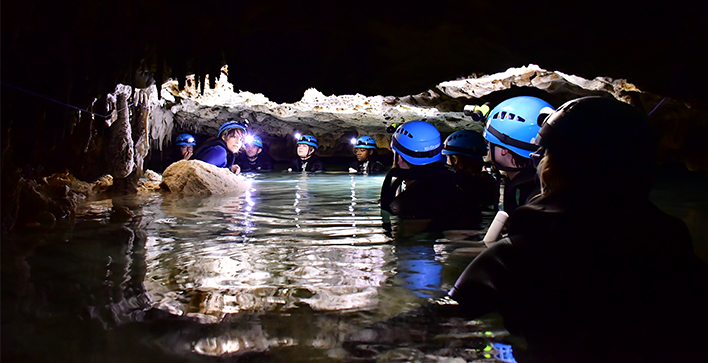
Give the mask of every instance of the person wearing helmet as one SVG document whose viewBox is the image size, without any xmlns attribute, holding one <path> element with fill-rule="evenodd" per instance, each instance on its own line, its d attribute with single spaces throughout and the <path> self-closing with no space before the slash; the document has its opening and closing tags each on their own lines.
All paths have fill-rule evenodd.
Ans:
<svg viewBox="0 0 708 363">
<path fill-rule="evenodd" d="M 236 173 L 240 171 L 239 165 L 235 164 L 236 154 L 242 146 L 246 133 L 246 128 L 238 122 L 233 120 L 225 123 L 221 126 L 216 137 L 211 138 L 198 148 L 194 154 L 194 158 L 213 165 L 229 169 Z"/>
<path fill-rule="evenodd" d="M 195 139 L 192 135 L 186 133 L 178 135 L 175 141 L 175 146 L 169 154 L 164 160 L 164 165 L 168 166 L 173 163 L 182 160 L 188 160 L 192 157 L 194 148 L 196 144 Z"/>
<path fill-rule="evenodd" d="M 368 174 L 372 174 L 384 172 L 386 171 L 386 167 L 378 160 L 378 156 L 376 142 L 374 138 L 370 136 L 362 136 L 355 140 L 354 147 L 354 153 L 356 157 L 356 161 L 353 161 L 349 166 L 350 173 Z"/>
<path fill-rule="evenodd" d="M 539 194 L 540 190 L 534 166 L 530 159 L 530 154 L 536 150 L 533 140 L 537 134 L 544 119 L 553 111 L 553 107 L 547 102 L 535 97 L 525 96 L 519 96 L 503 101 L 489 113 L 483 135 L 489 144 L 489 155 L 495 168 L 505 173 L 506 176 L 500 179 L 500 184 L 503 184 L 503 204 L 499 207 L 510 215 L 519 206 L 524 204 L 535 195 Z"/>
<path fill-rule="evenodd" d="M 241 172 L 267 172 L 272 170 L 272 161 L 267 152 L 263 154 L 263 144 L 262 140 L 258 135 L 246 135 L 242 153 L 239 153 L 237 157 L 237 164 L 239 165 Z"/>
<path fill-rule="evenodd" d="M 176 140 L 176 145 L 180 147 L 180 152 L 183 160 L 189 160 L 192 155 L 193 155 L 194 147 L 196 144 L 195 139 L 192 135 L 188 134 L 180 134 Z"/>
<path fill-rule="evenodd" d="M 630 105 L 611 98 L 583 97 L 565 103 L 547 118 L 534 141 L 541 148 L 532 156 L 539 161 L 538 171 L 543 187 L 542 195 L 517 209 L 508 221 L 509 235 L 478 255 L 468 266 L 449 293 L 460 312 L 471 318 L 496 311 L 501 313 L 506 327 L 512 334 L 523 336 L 528 347 L 524 355 L 534 357 L 528 361 L 551 362 L 662 362 L 666 361 L 703 362 L 708 354 L 708 266 L 695 255 L 688 230 L 684 222 L 661 211 L 649 200 L 657 143 L 650 130 L 644 113 Z M 676 340 L 676 332 L 681 332 L 681 338 Z M 646 349 L 663 346 L 667 349 Z"/>
<path fill-rule="evenodd" d="M 303 135 L 298 138 L 296 151 L 297 155 L 292 161 L 288 170 L 296 172 L 307 171 L 313 172 L 320 171 L 324 171 L 324 167 L 319 157 L 313 153 L 318 149 L 317 139 L 311 135 Z"/>
<path fill-rule="evenodd" d="M 480 220 L 479 210 L 475 211 L 467 202 L 467 196 L 458 184 L 457 176 L 451 167 L 442 162 L 444 159 L 441 153 L 443 145 L 439 131 L 432 125 L 423 121 L 409 121 L 398 127 L 392 136 L 391 147 L 394 152 L 394 167 L 386 174 L 381 192 L 381 209 L 399 217 L 399 234 L 401 229 L 401 221 L 413 220 L 415 225 L 410 224 L 414 229 L 403 234 L 413 234 L 419 231 L 442 231 L 450 229 L 470 229 L 476 227 Z"/>
<path fill-rule="evenodd" d="M 488 173 L 482 171 L 484 162 L 483 159 L 488 153 L 486 142 L 482 135 L 477 132 L 466 130 L 461 130 L 453 133 L 447 137 L 444 143 L 442 153 L 447 159 L 447 164 L 454 168 L 460 179 L 461 186 L 472 195 L 473 205 L 477 206 L 481 209 L 488 209 L 498 201 L 498 188 L 495 179 Z"/>
</svg>

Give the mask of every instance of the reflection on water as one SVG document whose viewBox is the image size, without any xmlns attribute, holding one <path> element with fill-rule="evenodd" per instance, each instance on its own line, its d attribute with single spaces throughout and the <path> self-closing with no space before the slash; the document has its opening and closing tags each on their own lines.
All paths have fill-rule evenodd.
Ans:
<svg viewBox="0 0 708 363">
<path fill-rule="evenodd" d="M 378 202 L 382 176 L 339 174 L 277 174 L 245 175 L 250 184 L 246 194 L 194 198 L 155 194 L 151 196 L 95 201 L 82 205 L 74 223 L 60 226 L 50 233 L 30 230 L 15 234 L 2 243 L 2 303 L 3 361 L 94 361 L 109 362 L 202 361 L 211 357 L 232 357 L 272 362 L 377 360 L 382 361 L 438 361 L 455 358 L 478 362 L 491 355 L 509 361 L 500 347 L 491 343 L 501 334 L 496 321 L 431 321 L 416 315 L 381 325 L 374 344 L 353 353 L 342 348 L 346 337 L 374 324 L 416 309 L 449 290 L 468 262 L 482 249 L 473 232 L 452 232 L 437 240 L 424 236 L 403 240 L 385 230 Z M 120 209 L 132 210 L 134 217 L 124 220 L 113 218 Z M 662 188 L 661 199 L 667 203 L 673 196 Z M 491 212 L 485 216 L 487 225 L 493 216 Z"/>
<path fill-rule="evenodd" d="M 512 362 L 505 345 L 496 344 L 503 335 L 498 321 L 433 320 L 417 310 L 431 298 L 444 296 L 469 261 L 482 249 L 473 232 L 451 232 L 437 240 L 424 236 L 403 240 L 385 230 L 378 202 L 382 177 L 342 174 L 274 174 L 246 175 L 250 184 L 246 194 L 193 198 L 156 194 L 150 196 L 95 201 L 82 205 L 74 221 L 50 232 L 30 230 L 17 233 L 2 242 L 2 361 L 193 362 L 218 357 L 277 362 L 310 361 L 439 361 L 454 359 L 478 361 L 491 357 Z M 681 217 L 683 203 L 672 203 L 671 183 L 652 194 L 663 208 L 674 208 Z M 348 335 L 357 337 L 356 349 L 344 349 Z M 693 203 L 685 210 L 705 214 L 705 208 Z M 131 210 L 134 217 L 116 218 L 120 210 Z"/>
<path fill-rule="evenodd" d="M 342 310 L 374 308 L 377 304 L 379 287 L 384 286 L 393 273 L 389 266 L 395 263 L 392 245 L 383 233 L 377 203 L 380 178 L 344 175 L 249 175 L 250 186 L 245 196 L 214 196 L 200 199 L 166 198 L 159 204 L 144 208 L 158 217 L 145 224 L 147 233 L 146 256 L 148 271 L 146 288 L 159 307 L 178 315 L 189 314 L 209 315 L 219 321 L 225 315 L 247 310 L 265 311 L 289 309 L 304 304 L 315 310 Z"/>
<path fill-rule="evenodd" d="M 275 174 L 245 175 L 250 185 L 246 194 L 192 198 L 165 194 L 94 201 L 82 205 L 74 222 L 47 233 L 40 231 L 17 233 L 3 248 L 3 359 L 31 361 L 114 361 L 149 362 L 171 360 L 196 361 L 203 357 L 230 356 L 272 361 L 355 360 L 342 346 L 346 336 L 371 324 L 419 307 L 430 298 L 443 296 L 472 257 L 454 252 L 471 244 L 418 240 L 394 241 L 395 234 L 385 231 L 378 202 L 382 176 L 339 174 Z M 469 349 L 456 338 L 443 338 L 432 355 L 451 356 Z"/>
</svg>

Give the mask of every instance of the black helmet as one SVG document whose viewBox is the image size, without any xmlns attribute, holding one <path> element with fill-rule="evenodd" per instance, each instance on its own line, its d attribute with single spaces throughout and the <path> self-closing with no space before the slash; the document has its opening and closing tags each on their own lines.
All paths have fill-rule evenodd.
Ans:
<svg viewBox="0 0 708 363">
<path fill-rule="evenodd" d="M 640 110 L 626 103 L 610 98 L 592 96 L 575 99 L 567 102 L 546 118 L 534 142 L 550 152 L 553 159 L 560 163 L 573 179 L 590 183 L 606 177 L 610 182 L 624 180 L 648 178 L 653 171 L 657 145 L 647 122 L 646 117 Z"/>
</svg>

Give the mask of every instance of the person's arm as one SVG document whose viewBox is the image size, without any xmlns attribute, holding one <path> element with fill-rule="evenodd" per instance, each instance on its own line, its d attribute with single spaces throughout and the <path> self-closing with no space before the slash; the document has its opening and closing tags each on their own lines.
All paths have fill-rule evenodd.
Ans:
<svg viewBox="0 0 708 363">
<path fill-rule="evenodd" d="M 201 156 L 200 160 L 218 167 L 226 167 L 226 162 L 227 156 L 226 151 L 223 147 L 215 146 L 205 151 Z"/>
<path fill-rule="evenodd" d="M 460 311 L 469 317 L 476 317 L 498 310 L 502 304 L 508 303 L 507 299 L 513 299 L 513 290 L 512 278 L 514 277 L 510 271 L 510 266 L 515 263 L 515 251 L 510 239 L 506 238 L 497 242 L 489 248 L 480 253 L 468 266 L 460 276 L 448 295 L 460 304 Z"/>
</svg>

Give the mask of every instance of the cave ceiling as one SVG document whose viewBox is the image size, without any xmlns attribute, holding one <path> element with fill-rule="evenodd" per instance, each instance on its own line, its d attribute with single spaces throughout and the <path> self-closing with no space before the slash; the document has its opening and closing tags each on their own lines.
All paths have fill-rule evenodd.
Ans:
<svg viewBox="0 0 708 363">
<path fill-rule="evenodd" d="M 67 123 L 76 118 L 68 105 L 104 112 L 100 101 L 120 83 L 139 88 L 166 84 L 175 89 L 174 96 L 186 89 L 186 76 L 193 75 L 195 84 L 218 80 L 223 66 L 228 64 L 228 80 L 237 94 L 241 91 L 265 98 L 282 107 L 332 95 L 354 95 L 404 104 L 423 100 L 447 111 L 459 113 L 463 103 L 474 103 L 476 97 L 494 103 L 508 96 L 523 93 L 548 94 L 555 106 L 574 93 L 550 89 L 518 90 L 519 84 L 482 94 L 455 86 L 456 80 L 473 79 L 534 65 L 546 72 L 580 77 L 588 82 L 603 79 L 628 85 L 653 96 L 635 99 L 649 110 L 666 96 L 672 112 L 678 107 L 701 111 L 703 116 L 708 108 L 705 71 L 708 5 L 699 1 L 645 2 L 594 1 L 585 3 L 512 1 L 390 2 L 243 2 L 97 1 L 56 2 L 27 0 L 2 3 L 2 102 L 3 142 L 8 141 L 7 128 L 30 131 L 42 126 L 58 139 L 67 133 Z M 257 112 L 251 115 L 259 122 L 274 112 Z M 37 154 L 52 152 L 54 146 L 37 146 Z M 452 129 L 462 124 L 450 120 L 441 123 Z M 332 112 L 317 116 L 329 120 L 339 118 Z M 631 90 L 614 96 L 629 97 Z M 184 99 L 174 101 L 184 109 Z M 287 115 L 276 120 L 288 122 Z"/>
</svg>

